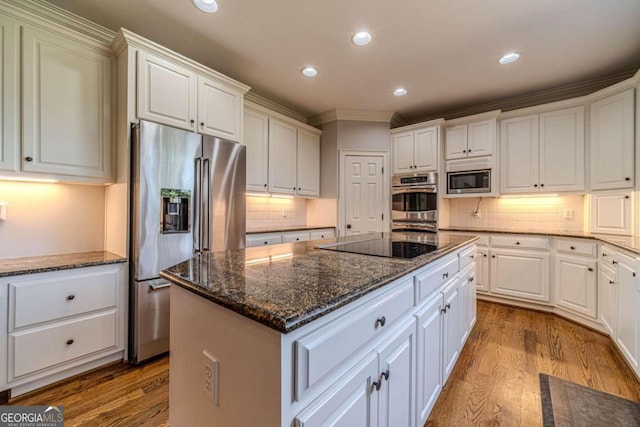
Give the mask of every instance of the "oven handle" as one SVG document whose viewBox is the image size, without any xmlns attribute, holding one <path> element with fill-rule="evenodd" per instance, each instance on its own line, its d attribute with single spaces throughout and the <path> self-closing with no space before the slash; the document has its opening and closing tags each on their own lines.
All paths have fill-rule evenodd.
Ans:
<svg viewBox="0 0 640 427">
<path fill-rule="evenodd" d="M 403 222 L 399 223 L 395 221 L 392 225 L 392 229 L 416 229 L 432 231 L 437 231 L 437 226 L 434 224 L 428 224 L 412 222 Z"/>
<path fill-rule="evenodd" d="M 416 193 L 437 193 L 437 186 L 417 186 L 413 187 L 393 187 L 392 192 L 393 195 L 397 194 Z"/>
</svg>

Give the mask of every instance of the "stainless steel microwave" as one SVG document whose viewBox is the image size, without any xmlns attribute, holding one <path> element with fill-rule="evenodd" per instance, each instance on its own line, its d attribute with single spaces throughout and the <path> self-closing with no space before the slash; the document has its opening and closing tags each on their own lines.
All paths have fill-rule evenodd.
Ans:
<svg viewBox="0 0 640 427">
<path fill-rule="evenodd" d="M 453 172 L 447 172 L 447 194 L 487 193 L 491 193 L 491 169 L 484 169 L 480 170 L 465 171 Z"/>
</svg>

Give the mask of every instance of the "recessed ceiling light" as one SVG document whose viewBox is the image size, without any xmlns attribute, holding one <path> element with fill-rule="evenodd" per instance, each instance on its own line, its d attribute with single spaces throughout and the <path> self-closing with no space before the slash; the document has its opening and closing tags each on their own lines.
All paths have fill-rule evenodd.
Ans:
<svg viewBox="0 0 640 427">
<path fill-rule="evenodd" d="M 396 96 L 403 96 L 407 94 L 407 90 L 404 88 L 398 88 L 394 90 L 393 94 Z"/>
<path fill-rule="evenodd" d="M 498 62 L 501 64 L 508 64 L 514 62 L 519 59 L 520 55 L 517 53 L 513 52 L 507 54 L 500 58 Z"/>
<path fill-rule="evenodd" d="M 318 73 L 317 69 L 315 67 L 311 66 L 309 66 L 302 68 L 301 71 L 302 74 L 307 77 L 315 77 Z"/>
<path fill-rule="evenodd" d="M 372 39 L 372 35 L 368 32 L 364 31 L 356 33 L 352 37 L 352 41 L 355 45 L 362 46 L 366 45 L 370 43 Z"/>
<path fill-rule="evenodd" d="M 216 12 L 218 10 L 218 6 L 216 0 L 193 0 L 194 5 L 203 12 L 212 13 Z"/>
</svg>

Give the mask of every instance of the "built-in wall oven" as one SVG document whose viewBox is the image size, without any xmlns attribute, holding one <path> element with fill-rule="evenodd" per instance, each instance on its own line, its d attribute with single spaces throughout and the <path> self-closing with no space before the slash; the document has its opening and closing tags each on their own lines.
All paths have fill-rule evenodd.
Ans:
<svg viewBox="0 0 640 427">
<path fill-rule="evenodd" d="M 433 232 L 437 232 L 438 208 L 437 177 L 437 173 L 412 173 L 410 174 L 394 175 L 392 179 L 392 231 L 398 231 L 407 230 Z"/>
</svg>

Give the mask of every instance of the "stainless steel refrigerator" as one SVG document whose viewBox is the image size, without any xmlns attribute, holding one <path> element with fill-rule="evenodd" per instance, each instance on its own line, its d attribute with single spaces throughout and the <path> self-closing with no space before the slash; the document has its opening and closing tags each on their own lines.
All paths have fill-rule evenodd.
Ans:
<svg viewBox="0 0 640 427">
<path fill-rule="evenodd" d="M 169 350 L 169 282 L 159 277 L 160 271 L 186 260 L 203 251 L 217 251 L 241 248 L 245 246 L 245 208 L 246 162 L 245 147 L 240 144 L 144 121 L 132 125 L 132 187 L 130 298 L 130 359 L 137 363 Z"/>
</svg>

